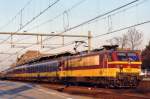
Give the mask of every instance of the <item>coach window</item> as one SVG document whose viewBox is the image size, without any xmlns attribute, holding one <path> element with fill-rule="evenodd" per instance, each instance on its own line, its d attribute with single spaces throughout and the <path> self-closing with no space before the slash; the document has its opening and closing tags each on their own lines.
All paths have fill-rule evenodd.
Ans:
<svg viewBox="0 0 150 99">
<path fill-rule="evenodd" d="M 21 69 L 18 69 L 18 73 L 20 73 Z"/>
<path fill-rule="evenodd" d="M 22 69 L 21 73 L 25 72 L 24 71 L 24 70 L 25 69 L 21 68 Z"/>
<path fill-rule="evenodd" d="M 50 64 L 48 64 L 47 68 L 48 66 L 48 72 L 50 72 Z"/>
<path fill-rule="evenodd" d="M 28 67 L 26 67 L 26 73 L 28 73 Z"/>
<path fill-rule="evenodd" d="M 16 68 L 15 73 L 17 73 L 17 69 Z"/>
<path fill-rule="evenodd" d="M 43 67 L 43 72 L 45 72 L 45 65 L 41 66 Z"/>
<path fill-rule="evenodd" d="M 41 72 L 41 67 L 42 66 L 38 65 L 38 72 Z"/>
<path fill-rule="evenodd" d="M 28 67 L 26 67 L 26 73 L 28 73 Z"/>
<path fill-rule="evenodd" d="M 21 73 L 21 69 L 18 69 L 18 73 Z"/>
<path fill-rule="evenodd" d="M 30 67 L 30 73 L 32 73 L 32 67 Z"/>
<path fill-rule="evenodd" d="M 34 72 L 37 72 L 37 66 L 34 66 Z"/>
<path fill-rule="evenodd" d="M 27 74 L 28 72 L 28 68 L 26 66 L 25 70 Z"/>
<path fill-rule="evenodd" d="M 24 68 L 22 68 L 22 73 L 24 73 Z"/>
<path fill-rule="evenodd" d="M 29 67 L 30 73 L 32 73 L 32 67 Z"/>
<path fill-rule="evenodd" d="M 22 73 L 24 73 L 24 68 L 22 68 Z"/>
<path fill-rule="evenodd" d="M 47 66 L 47 72 L 49 72 L 49 63 Z"/>
<path fill-rule="evenodd" d="M 30 67 L 28 67 L 28 73 L 30 73 Z"/>
<path fill-rule="evenodd" d="M 29 67 L 29 72 L 32 73 L 32 67 Z"/>
<path fill-rule="evenodd" d="M 48 69 L 47 72 L 51 71 L 50 70 L 50 65 L 48 63 L 47 68 Z"/>
<path fill-rule="evenodd" d="M 35 66 L 36 70 L 35 68 L 35 72 L 38 72 L 38 66 Z"/>
<path fill-rule="evenodd" d="M 18 69 L 16 69 L 16 73 L 18 73 Z"/>
<path fill-rule="evenodd" d="M 18 73 L 20 73 L 20 69 L 18 69 Z"/>
<path fill-rule="evenodd" d="M 42 71 L 43 73 L 45 70 L 45 65 L 41 65 Z"/>
<path fill-rule="evenodd" d="M 42 72 L 46 71 L 45 70 L 45 65 L 40 66 L 42 67 Z"/>
<path fill-rule="evenodd" d="M 15 73 L 17 73 L 17 69 L 16 68 Z"/>
<path fill-rule="evenodd" d="M 51 73 L 52 70 L 52 65 L 51 63 L 49 67 Z"/>
<path fill-rule="evenodd" d="M 38 70 L 38 66 L 34 66 L 35 70 L 34 72 L 37 72 Z"/>
<path fill-rule="evenodd" d="M 33 73 L 33 67 L 31 67 L 31 73 Z"/>
<path fill-rule="evenodd" d="M 23 71 L 23 73 L 26 73 L 26 68 L 24 66 Z"/>
<path fill-rule="evenodd" d="M 34 70 L 33 72 L 36 72 L 36 66 L 33 66 Z"/>
<path fill-rule="evenodd" d="M 17 73 L 17 70 L 15 68 L 15 73 Z"/>
<path fill-rule="evenodd" d="M 46 71 L 45 70 L 45 65 L 40 66 L 42 67 L 42 72 Z"/>
<path fill-rule="evenodd" d="M 48 65 L 46 63 L 46 68 L 45 72 L 49 71 L 48 70 Z"/>
<path fill-rule="evenodd" d="M 34 71 L 34 67 L 32 65 L 32 74 Z"/>
<path fill-rule="evenodd" d="M 30 67 L 28 67 L 29 73 L 31 73 L 32 68 Z"/>
<path fill-rule="evenodd" d="M 28 73 L 31 73 L 31 70 L 29 66 L 28 69 Z"/>
<path fill-rule="evenodd" d="M 32 72 L 32 67 L 29 67 L 29 70 L 31 74 Z"/>
<path fill-rule="evenodd" d="M 36 72 L 36 67 L 38 66 L 33 66 L 34 70 L 33 72 Z"/>
<path fill-rule="evenodd" d="M 39 64 L 37 68 L 38 72 L 40 72 L 40 66 Z"/>
<path fill-rule="evenodd" d="M 38 68 L 37 70 L 38 66 L 34 66 L 34 72 L 37 72 L 38 70 Z"/>
<path fill-rule="evenodd" d="M 24 70 L 25 73 L 27 73 L 27 67 L 25 67 Z"/>
<path fill-rule="evenodd" d="M 26 67 L 22 68 L 24 69 L 24 73 L 26 73 Z"/>
<path fill-rule="evenodd" d="M 33 65 L 31 68 L 31 72 L 33 73 L 34 69 Z"/>
<path fill-rule="evenodd" d="M 47 68 L 45 64 L 44 63 L 43 67 L 44 65 L 44 71 L 45 73 Z"/>
<path fill-rule="evenodd" d="M 22 68 L 20 68 L 20 72 L 18 73 L 22 73 Z"/>
<path fill-rule="evenodd" d="M 46 70 L 46 65 L 44 63 L 43 68 L 43 72 L 47 71 Z"/>
<path fill-rule="evenodd" d="M 41 72 L 42 70 L 42 68 L 40 64 L 38 67 L 38 72 Z"/>
<path fill-rule="evenodd" d="M 47 64 L 45 64 L 45 72 L 47 72 Z"/>
<path fill-rule="evenodd" d="M 42 66 L 40 64 L 39 66 L 39 72 L 42 72 L 43 70 Z"/>
<path fill-rule="evenodd" d="M 19 71 L 19 69 L 17 69 L 17 74 Z"/>
<path fill-rule="evenodd" d="M 51 73 L 53 70 L 53 65 L 51 63 Z"/>
<path fill-rule="evenodd" d="M 40 72 L 43 72 L 43 67 L 44 66 L 40 65 Z"/>
</svg>

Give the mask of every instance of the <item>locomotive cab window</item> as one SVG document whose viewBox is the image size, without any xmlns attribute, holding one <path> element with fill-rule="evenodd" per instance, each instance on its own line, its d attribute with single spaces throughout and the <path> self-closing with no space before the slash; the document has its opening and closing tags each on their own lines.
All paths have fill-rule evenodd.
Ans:
<svg viewBox="0 0 150 99">
<path fill-rule="evenodd" d="M 139 61 L 139 58 L 136 53 L 131 52 L 127 54 L 130 61 Z"/>
<path fill-rule="evenodd" d="M 119 61 L 127 61 L 128 59 L 127 55 L 125 55 L 127 54 L 123 52 L 119 52 L 118 54 L 117 52 L 117 57 Z"/>
</svg>

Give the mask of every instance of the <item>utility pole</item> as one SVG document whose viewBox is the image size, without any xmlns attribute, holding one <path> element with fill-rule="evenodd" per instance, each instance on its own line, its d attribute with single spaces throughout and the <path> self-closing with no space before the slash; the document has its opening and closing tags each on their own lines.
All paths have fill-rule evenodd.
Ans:
<svg viewBox="0 0 150 99">
<path fill-rule="evenodd" d="M 63 47 L 65 44 L 64 40 L 64 36 L 62 36 L 62 43 Z"/>
<path fill-rule="evenodd" d="M 88 31 L 88 54 L 91 50 L 91 40 L 92 36 L 91 35 L 91 31 Z"/>
<path fill-rule="evenodd" d="M 22 12 L 23 10 L 21 8 L 20 15 L 20 30 L 22 27 Z"/>
<path fill-rule="evenodd" d="M 45 47 L 43 45 L 43 40 L 42 35 L 39 36 L 41 37 L 40 40 L 41 38 L 40 42 L 41 48 Z"/>
<path fill-rule="evenodd" d="M 11 43 L 10 41 L 11 45 L 11 48 L 15 47 L 13 45 L 13 35 L 11 33 Z"/>
</svg>

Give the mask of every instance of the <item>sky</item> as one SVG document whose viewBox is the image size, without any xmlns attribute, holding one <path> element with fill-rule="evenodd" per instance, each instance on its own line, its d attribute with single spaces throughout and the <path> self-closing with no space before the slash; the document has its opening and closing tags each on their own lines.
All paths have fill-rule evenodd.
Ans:
<svg viewBox="0 0 150 99">
<path fill-rule="evenodd" d="M 19 31 L 20 32 L 25 31 L 35 33 L 49 33 L 54 32 L 55 34 L 60 33 L 66 29 L 77 25 L 81 23 L 91 19 L 99 15 L 101 15 L 111 10 L 130 2 L 134 0 L 61 0 L 50 8 L 24 28 Z M 140 23 L 141 22 L 150 20 L 150 15 L 149 11 L 150 7 L 150 0 L 140 0 L 134 4 L 133 4 L 108 15 L 95 20 L 85 25 L 64 33 L 70 35 L 87 35 L 88 31 L 91 31 L 93 36 L 99 35 L 111 31 L 128 26 Z M 50 5 L 57 0 L 0 0 L 0 32 L 15 32 L 22 26 L 28 22 L 36 16 Z M 0 60 L 1 70 L 8 68 L 11 64 L 15 62 L 17 57 L 18 57 L 24 53 L 28 50 L 38 50 L 44 53 L 57 53 L 65 51 L 73 51 L 73 45 L 58 48 L 62 42 L 62 38 L 54 37 L 43 43 L 48 46 L 44 48 L 40 48 L 40 45 L 16 45 L 15 44 L 16 48 L 11 48 L 10 44 L 2 43 L 1 42 L 0 53 L 8 52 L 6 53 L 14 53 L 19 51 L 19 53 L 14 55 L 0 54 Z M 92 48 L 96 48 L 101 46 L 107 43 L 106 41 L 111 38 L 120 36 L 128 31 L 126 30 L 118 32 L 109 35 L 94 39 L 92 39 Z M 143 49 L 150 39 L 149 31 L 150 23 L 135 27 L 139 31 L 143 33 L 143 41 L 141 46 L 140 44 L 140 48 Z M 36 37 L 28 36 L 13 36 L 13 42 L 22 43 L 36 43 Z M 65 44 L 72 42 L 76 40 L 82 40 L 86 38 L 65 38 Z M 8 35 L 0 35 L 0 42 L 8 38 Z M 23 50 L 21 48 L 26 46 L 31 46 Z M 6 41 L 10 43 L 10 39 Z M 23 8 L 22 12 L 19 11 Z M 59 44 L 54 46 L 53 44 Z M 58 49 L 52 49 L 56 47 Z M 85 49 L 84 47 L 80 49 Z M 45 38 L 47 37 L 43 37 L 43 39 Z"/>
</svg>

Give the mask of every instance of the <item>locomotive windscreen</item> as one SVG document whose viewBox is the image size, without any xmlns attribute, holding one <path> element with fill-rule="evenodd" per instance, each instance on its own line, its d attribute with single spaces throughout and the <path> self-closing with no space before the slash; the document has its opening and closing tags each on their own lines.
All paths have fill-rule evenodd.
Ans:
<svg viewBox="0 0 150 99">
<path fill-rule="evenodd" d="M 122 52 L 118 52 L 120 53 L 117 53 L 117 57 L 119 61 L 127 61 L 128 59 L 126 53 Z"/>
<path fill-rule="evenodd" d="M 135 53 L 129 52 L 131 53 L 127 53 L 128 57 L 131 61 L 139 61 L 139 58 L 136 53 Z"/>
<path fill-rule="evenodd" d="M 127 60 L 134 61 L 139 61 L 139 59 L 138 55 L 134 52 L 118 52 L 117 55 L 118 60 L 121 61 L 129 61 Z"/>
</svg>

